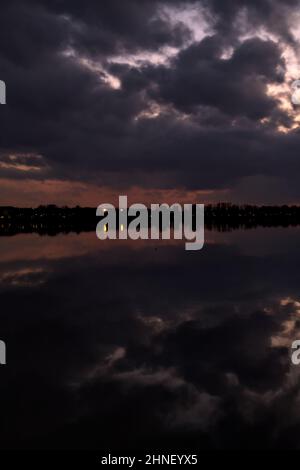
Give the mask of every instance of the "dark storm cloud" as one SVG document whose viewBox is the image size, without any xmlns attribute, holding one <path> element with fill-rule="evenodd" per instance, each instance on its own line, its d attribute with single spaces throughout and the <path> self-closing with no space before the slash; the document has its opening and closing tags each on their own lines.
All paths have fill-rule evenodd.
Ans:
<svg viewBox="0 0 300 470">
<path fill-rule="evenodd" d="M 198 44 L 194 44 L 180 53 L 173 62 L 171 67 L 162 67 L 156 71 L 158 88 L 156 97 L 174 105 L 181 111 L 188 113 L 196 111 L 199 105 L 214 107 L 226 114 L 233 116 L 245 116 L 251 119 L 259 119 L 269 116 L 277 106 L 277 101 L 267 96 L 266 91 L 266 84 L 274 82 L 281 83 L 283 79 L 284 62 L 277 45 L 272 42 L 262 41 L 258 39 L 247 40 L 237 47 L 232 56 L 226 60 L 220 57 L 222 50 L 219 36 L 206 38 Z"/>
<path fill-rule="evenodd" d="M 291 15 L 296 11 L 299 6 L 299 0 L 237 0 L 233 1 L 229 0 L 202 0 L 201 2 L 211 13 L 215 28 L 221 35 L 225 36 L 223 40 L 235 40 L 240 33 L 244 34 L 246 26 L 255 32 L 255 29 L 262 27 L 269 31 L 278 35 L 284 40 L 291 44 L 295 44 L 294 38 L 290 30 L 290 25 Z"/>
<path fill-rule="evenodd" d="M 285 66 L 278 43 L 254 38 L 243 41 L 238 36 L 235 19 L 246 5 L 249 12 L 248 26 L 244 26 L 244 33 L 260 25 L 279 34 L 283 42 L 290 40 L 273 20 L 281 13 L 283 28 L 288 28 L 288 11 L 292 14 L 295 2 L 273 2 L 272 10 L 269 2 L 173 2 L 167 1 L 93 2 L 27 2 L 13 0 L 2 7 L 1 17 L 0 76 L 7 82 L 7 105 L 0 109 L 1 126 L 0 145 L 1 154 L 26 153 L 42 155 L 44 163 L 43 173 L 26 173 L 11 169 L 8 174 L 18 179 L 30 175 L 36 179 L 47 177 L 91 181 L 116 185 L 140 184 L 161 187 L 219 188 L 233 185 L 241 178 L 260 174 L 290 177 L 298 167 L 296 149 L 299 142 L 299 135 L 279 136 L 275 130 L 278 125 L 290 126 L 290 117 L 278 107 L 278 101 L 266 94 L 266 83 L 281 83 Z M 200 42 L 191 42 L 192 35 L 187 26 L 172 19 L 172 9 L 191 5 L 205 8 L 210 15 L 212 32 Z M 162 46 L 180 47 L 180 53 L 165 65 L 144 64 L 137 67 L 110 63 L 114 55 L 125 56 L 130 53 L 158 52 Z M 153 105 L 160 106 L 160 115 L 153 120 L 146 117 Z M 107 72 L 121 81 L 121 89 L 111 88 Z M 231 30 L 234 41 L 226 40 L 221 25 Z M 234 46 L 232 55 L 223 57 L 229 44 Z M 292 150 L 282 164 L 282 160 L 287 145 Z M 269 124 L 262 128 L 261 118 L 269 118 Z M 7 169 L 2 168 L 1 176 L 7 176 Z M 82 57 L 95 62 L 81 62 Z"/>
<path fill-rule="evenodd" d="M 13 0 L 3 5 L 0 20 L 0 37 L 1 41 L 0 54 L 1 60 L 9 62 L 15 68 L 14 72 L 20 71 L 31 66 L 36 62 L 44 60 L 58 53 L 56 52 L 68 44 L 68 26 L 66 20 L 51 13 L 38 6 L 35 7 L 31 4 L 17 0 Z"/>
<path fill-rule="evenodd" d="M 103 1 L 91 0 L 87 2 L 66 0 L 51 2 L 47 1 L 33 1 L 36 6 L 43 5 L 44 9 L 59 18 L 64 18 L 69 34 L 70 45 L 89 55 L 103 56 L 115 53 L 119 54 L 125 51 L 154 50 L 164 45 L 179 46 L 192 35 L 182 22 L 172 26 L 164 14 L 159 9 L 166 4 L 158 0 L 134 0 L 130 1 L 108 0 Z"/>
</svg>

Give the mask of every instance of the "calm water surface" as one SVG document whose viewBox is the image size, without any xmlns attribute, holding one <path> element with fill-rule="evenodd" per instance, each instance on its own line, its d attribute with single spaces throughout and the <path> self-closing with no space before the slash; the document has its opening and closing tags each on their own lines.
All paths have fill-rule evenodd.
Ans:
<svg viewBox="0 0 300 470">
<path fill-rule="evenodd" d="M 98 448 L 109 449 L 190 448 L 195 449 L 300 447 L 300 368 L 291 364 L 291 343 L 300 337 L 300 228 L 238 231 L 229 233 L 207 232 L 204 250 L 197 252 L 186 252 L 182 242 L 162 242 L 98 241 L 93 233 L 52 236 L 21 235 L 0 238 L 0 338 L 7 343 L 7 366 L 0 366 L 0 448 Z"/>
</svg>

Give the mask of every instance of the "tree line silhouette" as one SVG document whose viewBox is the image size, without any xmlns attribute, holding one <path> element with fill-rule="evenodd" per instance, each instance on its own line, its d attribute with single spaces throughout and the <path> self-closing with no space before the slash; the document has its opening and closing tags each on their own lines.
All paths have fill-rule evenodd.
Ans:
<svg viewBox="0 0 300 470">
<path fill-rule="evenodd" d="M 59 207 L 55 205 L 41 205 L 35 208 L 0 207 L 0 236 L 6 236 L 21 233 L 38 233 L 42 235 L 56 235 L 60 233 L 65 233 L 74 232 L 78 233 L 91 231 L 95 230 L 99 217 L 96 217 L 96 208 L 76 206 L 72 208 L 68 207 Z M 296 226 L 300 225 L 300 206 L 295 205 L 291 206 L 285 205 L 279 206 L 261 205 L 263 206 L 249 205 L 238 205 L 227 203 L 217 203 L 219 204 L 205 206 L 205 226 L 207 230 L 228 231 L 239 229 L 250 229 L 258 227 L 281 227 Z M 150 218 L 150 211 L 148 208 L 148 214 Z"/>
</svg>

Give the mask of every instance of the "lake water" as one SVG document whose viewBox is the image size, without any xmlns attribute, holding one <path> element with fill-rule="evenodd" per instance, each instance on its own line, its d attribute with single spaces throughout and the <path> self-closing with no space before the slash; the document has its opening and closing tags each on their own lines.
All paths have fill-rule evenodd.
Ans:
<svg viewBox="0 0 300 470">
<path fill-rule="evenodd" d="M 300 447 L 300 367 L 291 364 L 291 343 L 300 337 L 300 228 L 262 229 L 227 232 L 207 232 L 204 250 L 197 252 L 186 252 L 182 241 L 99 241 L 93 233 L 61 235 L 56 236 L 20 235 L 0 238 L 0 337 L 7 345 L 7 365 L 0 366 L 0 443 L 1 448 L 124 449 L 182 449 L 261 448 Z"/>
</svg>

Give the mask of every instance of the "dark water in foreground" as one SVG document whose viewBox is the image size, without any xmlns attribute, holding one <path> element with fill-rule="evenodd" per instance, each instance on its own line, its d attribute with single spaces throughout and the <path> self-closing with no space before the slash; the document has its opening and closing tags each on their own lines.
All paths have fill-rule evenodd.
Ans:
<svg viewBox="0 0 300 470">
<path fill-rule="evenodd" d="M 97 240 L 94 233 L 48 236 L 22 235 L 0 239 L 0 338 L 7 343 L 7 366 L 0 366 L 0 448 L 95 448 L 110 449 L 191 448 L 195 450 L 217 448 L 300 448 L 300 366 L 291 366 L 291 342 L 300 338 L 300 228 L 282 229 L 276 228 L 223 233 L 207 232 L 205 248 L 199 252 L 186 252 L 182 242 L 105 242 Z"/>
</svg>

